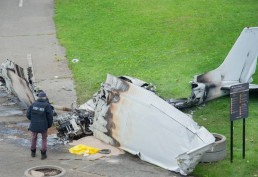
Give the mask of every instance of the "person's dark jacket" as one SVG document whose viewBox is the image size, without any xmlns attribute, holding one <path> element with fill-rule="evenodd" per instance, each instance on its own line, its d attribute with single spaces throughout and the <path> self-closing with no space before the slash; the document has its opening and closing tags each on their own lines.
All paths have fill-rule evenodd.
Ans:
<svg viewBox="0 0 258 177">
<path fill-rule="evenodd" d="M 40 133 L 45 131 L 52 126 L 53 122 L 53 112 L 51 106 L 47 100 L 45 99 L 39 99 L 35 102 L 28 108 L 27 113 L 27 118 L 31 121 L 30 125 L 29 130 L 33 132 L 37 132 Z"/>
</svg>

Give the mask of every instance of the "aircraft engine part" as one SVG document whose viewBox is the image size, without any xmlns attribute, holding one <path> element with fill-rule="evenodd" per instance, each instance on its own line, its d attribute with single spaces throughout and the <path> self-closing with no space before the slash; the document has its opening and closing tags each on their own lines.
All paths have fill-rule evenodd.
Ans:
<svg viewBox="0 0 258 177">
<path fill-rule="evenodd" d="M 88 136 L 93 134 L 92 133 L 90 129 L 89 131 L 89 126 L 91 125 L 93 120 L 94 112 L 84 110 L 80 110 L 76 109 L 71 112 L 69 112 L 59 115 L 54 118 L 54 125 L 58 131 L 57 136 L 63 141 L 71 141 L 71 140 L 80 138 L 84 136 Z"/>
</svg>

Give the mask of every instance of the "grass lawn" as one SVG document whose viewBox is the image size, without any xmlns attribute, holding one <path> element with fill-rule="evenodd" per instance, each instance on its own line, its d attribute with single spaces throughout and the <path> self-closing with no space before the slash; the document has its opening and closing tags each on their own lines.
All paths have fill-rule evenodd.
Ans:
<svg viewBox="0 0 258 177">
<path fill-rule="evenodd" d="M 79 103 L 83 103 L 91 97 L 93 93 L 97 91 L 108 73 L 118 76 L 127 75 L 141 79 L 156 85 L 160 96 L 167 98 L 189 97 L 191 91 L 189 83 L 193 75 L 203 73 L 219 66 L 222 62 L 242 30 L 245 26 L 258 26 L 258 0 L 252 0 L 162 0 L 55 0 L 55 21 L 57 29 L 57 35 L 61 44 L 66 48 L 67 57 L 76 83 L 76 89 Z M 246 122 L 246 159 L 242 160 L 241 155 L 242 149 L 241 140 L 242 120 L 234 123 L 235 142 L 234 147 L 234 163 L 229 162 L 229 140 L 228 144 L 228 155 L 226 160 L 216 163 L 198 165 L 192 175 L 199 177 L 235 177 L 258 176 L 258 141 L 257 136 L 258 118 L 258 93 L 250 95 L 249 116 Z M 205 104 L 205 106 L 194 108 L 194 119 L 201 125 L 205 126 L 209 131 L 224 134 L 229 139 L 230 128 L 229 115 L 229 97 L 224 97 Z M 254 76 L 254 82 L 258 83 L 258 71 Z M 70 61 L 76 57 L 80 60 L 77 64 Z"/>
</svg>

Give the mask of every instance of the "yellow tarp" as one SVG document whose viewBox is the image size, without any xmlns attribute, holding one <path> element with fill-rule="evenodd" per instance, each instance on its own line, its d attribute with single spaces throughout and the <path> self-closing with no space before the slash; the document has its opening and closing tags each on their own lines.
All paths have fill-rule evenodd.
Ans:
<svg viewBox="0 0 258 177">
<path fill-rule="evenodd" d="M 99 149 L 97 148 L 92 147 L 81 144 L 80 144 L 78 145 L 77 145 L 69 149 L 69 152 L 73 154 L 81 155 L 88 154 L 95 154 L 99 152 Z"/>
</svg>

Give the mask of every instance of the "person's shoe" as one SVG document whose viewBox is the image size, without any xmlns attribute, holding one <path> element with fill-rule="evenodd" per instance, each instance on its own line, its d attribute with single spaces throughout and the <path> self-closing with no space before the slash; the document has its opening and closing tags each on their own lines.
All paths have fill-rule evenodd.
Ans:
<svg viewBox="0 0 258 177">
<path fill-rule="evenodd" d="M 31 157 L 35 157 L 36 155 L 36 148 L 35 150 L 31 150 Z"/>
<path fill-rule="evenodd" d="M 43 160 L 47 158 L 46 151 L 41 151 L 41 160 Z"/>
</svg>

